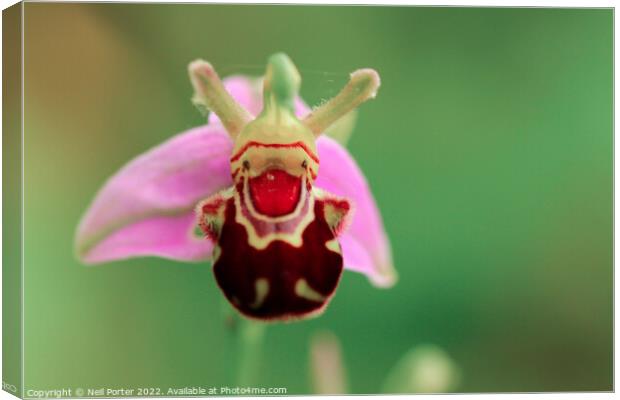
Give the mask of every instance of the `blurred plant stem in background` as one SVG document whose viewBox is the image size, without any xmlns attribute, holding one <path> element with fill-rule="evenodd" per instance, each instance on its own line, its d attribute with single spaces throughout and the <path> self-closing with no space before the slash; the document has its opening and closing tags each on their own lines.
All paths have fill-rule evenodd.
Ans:
<svg viewBox="0 0 620 400">
<path fill-rule="evenodd" d="M 415 346 L 410 350 L 389 370 L 382 387 L 382 393 L 397 393 L 401 394 L 416 393 L 444 393 L 454 391 L 460 380 L 460 371 L 454 362 L 443 349 L 435 345 L 426 344 Z M 310 376 L 312 383 L 312 392 L 316 394 L 349 394 L 346 372 L 347 368 L 343 358 L 340 342 L 335 334 L 329 331 L 322 331 L 313 335 L 310 342 Z"/>
<path fill-rule="evenodd" d="M 318 394 L 344 394 L 348 393 L 347 377 L 340 344 L 336 335 L 329 331 L 323 331 L 315 334 L 311 339 L 310 348 L 310 368 L 313 393 Z"/>
<path fill-rule="evenodd" d="M 383 393 L 444 393 L 454 391 L 460 379 L 460 373 L 457 366 L 447 353 L 441 348 L 435 345 L 426 344 L 417 346 L 408 351 L 389 372 L 383 387 Z"/>
</svg>

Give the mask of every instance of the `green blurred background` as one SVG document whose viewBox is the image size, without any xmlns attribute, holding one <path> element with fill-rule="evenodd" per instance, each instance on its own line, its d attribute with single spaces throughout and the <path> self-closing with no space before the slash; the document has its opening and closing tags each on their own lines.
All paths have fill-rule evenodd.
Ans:
<svg viewBox="0 0 620 400">
<path fill-rule="evenodd" d="M 283 50 L 295 61 L 303 76 L 302 95 L 310 105 L 336 94 L 354 68 L 373 67 L 381 73 L 383 85 L 376 100 L 362 107 L 349 148 L 365 172 L 384 217 L 400 279 L 394 289 L 374 289 L 363 275 L 347 272 L 333 301 L 323 317 L 300 323 L 273 325 L 267 329 L 258 380 L 261 386 L 287 387 L 290 394 L 312 393 L 308 359 L 310 338 L 318 331 L 329 329 L 340 339 L 351 393 L 381 392 L 388 372 L 408 350 L 426 342 L 440 347 L 451 359 L 462 377 L 454 390 L 466 392 L 612 390 L 612 9 L 463 8 L 97 4 L 25 4 L 25 379 L 26 389 L 85 387 L 219 386 L 228 382 L 234 343 L 221 312 L 221 297 L 208 266 L 148 258 L 86 268 L 73 259 L 72 241 L 79 218 L 104 180 L 131 158 L 179 132 L 205 122 L 190 102 L 192 92 L 185 66 L 195 58 L 208 59 L 222 74 L 262 74 L 267 55 Z"/>
</svg>

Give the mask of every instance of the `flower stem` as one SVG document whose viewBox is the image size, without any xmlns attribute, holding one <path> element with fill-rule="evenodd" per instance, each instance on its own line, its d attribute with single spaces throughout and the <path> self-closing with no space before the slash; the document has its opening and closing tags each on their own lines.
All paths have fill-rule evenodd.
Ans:
<svg viewBox="0 0 620 400">
<path fill-rule="evenodd" d="M 262 353 L 261 349 L 266 325 L 261 323 L 243 318 L 226 303 L 222 301 L 222 312 L 225 323 L 228 328 L 229 333 L 227 342 L 230 356 L 226 357 L 225 366 L 228 373 L 228 383 L 240 387 L 256 386 Z"/>
<path fill-rule="evenodd" d="M 237 350 L 237 363 L 235 384 L 240 387 L 255 386 L 257 382 L 258 374 L 262 352 L 262 347 L 265 328 L 265 324 L 244 319 L 240 321 L 240 325 L 237 338 L 236 348 Z"/>
</svg>

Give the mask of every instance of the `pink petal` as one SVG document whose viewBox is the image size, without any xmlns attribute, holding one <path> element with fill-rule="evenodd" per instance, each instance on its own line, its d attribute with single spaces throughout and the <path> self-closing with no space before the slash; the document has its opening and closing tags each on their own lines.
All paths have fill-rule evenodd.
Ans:
<svg viewBox="0 0 620 400">
<path fill-rule="evenodd" d="M 250 78 L 242 76 L 232 76 L 223 80 L 224 85 L 227 90 L 237 102 L 243 106 L 252 116 L 256 116 L 261 112 L 263 100 L 262 91 L 262 78 Z M 300 118 L 309 113 L 310 109 L 299 96 L 295 100 L 296 115 Z M 208 124 L 219 123 L 219 118 L 213 113 L 209 113 Z"/>
<path fill-rule="evenodd" d="M 212 241 L 206 239 L 201 235 L 195 236 L 193 230 L 196 220 L 193 212 L 187 212 L 179 216 L 173 217 L 152 217 L 129 225 L 112 233 L 91 249 L 84 256 L 84 261 L 93 264 L 140 256 L 157 256 L 171 259 L 187 261 L 204 260 L 210 258 L 213 247 Z"/>
<path fill-rule="evenodd" d="M 336 195 L 348 198 L 353 204 L 353 219 L 349 228 L 339 237 L 344 256 L 345 268 L 366 274 L 375 285 L 385 287 L 393 285 L 396 279 L 396 273 L 393 267 L 389 242 L 384 229 L 380 214 L 367 182 L 361 170 L 346 149 L 329 137 L 321 136 L 317 141 L 320 164 L 316 186 Z"/>
<path fill-rule="evenodd" d="M 108 180 L 99 192 L 81 221 L 76 236 L 76 250 L 78 257 L 86 263 L 93 264 L 138 256 L 151 255 L 189 261 L 208 259 L 212 248 L 210 240 L 197 238 L 193 233 L 195 226 L 194 206 L 202 199 L 232 184 L 229 167 L 229 157 L 232 150 L 232 142 L 220 124 L 195 128 L 178 135 L 134 159 Z"/>
<path fill-rule="evenodd" d="M 299 97 L 296 97 L 295 102 L 295 112 L 296 116 L 300 119 L 304 117 L 311 111 L 307 104 Z"/>
</svg>

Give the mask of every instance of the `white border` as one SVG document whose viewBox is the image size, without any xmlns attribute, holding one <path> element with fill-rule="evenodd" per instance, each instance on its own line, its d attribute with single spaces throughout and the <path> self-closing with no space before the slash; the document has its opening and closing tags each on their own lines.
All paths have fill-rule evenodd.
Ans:
<svg viewBox="0 0 620 400">
<path fill-rule="evenodd" d="M 316 0 L 311 2 L 307 1 L 293 0 L 285 2 L 249 0 L 236 3 L 249 4 L 304 4 L 327 5 L 335 4 L 342 5 L 398 5 L 405 6 L 409 5 L 495 7 L 557 7 L 561 8 L 580 7 L 591 8 L 602 7 L 606 8 L 615 7 L 616 1 L 525 1 L 506 3 L 499 1 L 433 1 L 415 2 L 403 0 L 393 0 L 385 2 L 371 1 L 359 1 L 346 0 L 334 1 Z M 446 395 L 424 395 L 408 396 L 378 395 L 374 397 L 381 399 L 388 399 L 409 397 L 417 399 L 434 399 L 458 396 L 459 399 L 478 399 L 482 396 L 489 399 L 506 398 L 545 399 L 597 399 L 615 397 L 613 393 L 576 393 L 526 394 L 517 393 L 513 394 L 468 394 Z M 615 272 L 615 256 L 618 243 L 615 229 L 618 221 L 615 210 L 620 201 L 614 197 L 614 389 L 618 380 L 618 372 L 615 367 L 616 341 L 618 333 L 615 329 L 615 315 L 617 308 L 617 300 L 615 294 L 615 289 L 618 283 L 618 278 Z M 614 16 L 614 155 L 617 154 L 619 144 L 615 141 L 615 124 L 617 112 L 615 97 L 618 87 L 615 77 L 617 71 L 616 54 L 615 50 L 618 39 Z M 21 216 L 22 232 L 22 246 L 21 250 L 22 264 L 22 286 L 21 291 L 22 313 L 22 336 L 24 327 L 24 262 L 24 212 Z M 24 196 L 24 120 L 24 98 L 22 95 L 22 164 L 21 173 L 22 185 L 21 189 L 22 211 Z M 211 2 L 156 0 L 147 1 L 141 0 L 133 0 L 132 3 L 235 3 L 229 1 L 215 1 Z M 22 77 L 21 87 L 24 94 L 24 8 L 22 4 Z M 25 351 L 24 342 L 22 337 L 22 388 L 25 388 L 24 357 Z M 14 0 L 0 0 L 0 5 L 4 9 L 16 3 Z M 330 396 L 331 399 L 343 400 L 361 396 Z M 14 399 L 15 397 L 3 391 L 0 394 L 0 399 Z M 615 197 L 615 179 L 618 174 L 614 156 L 614 195 Z M 293 396 L 307 398 L 320 398 L 324 396 Z M 0 151 L 0 175 L 2 171 L 2 155 Z M 77 0 L 63 0 L 63 2 L 84 2 Z M 115 3 L 124 1 L 113 0 L 105 2 Z M 0 207 L 0 221 L 2 221 L 2 211 Z M 0 36 L 1 34 L 2 22 L 0 18 Z M 41 2 L 38 0 L 31 0 L 28 2 Z M 0 52 L 0 65 L 3 58 Z M 0 276 L 0 294 L 1 292 L 1 274 Z M 261 397 L 274 399 L 279 397 Z M 0 81 L 0 97 L 2 85 Z M 3 246 L 0 240 L 0 250 Z M 0 330 L 2 322 L 0 318 Z M 183 399 L 188 397 L 174 398 Z M 2 235 L 0 230 L 0 239 Z"/>
</svg>

